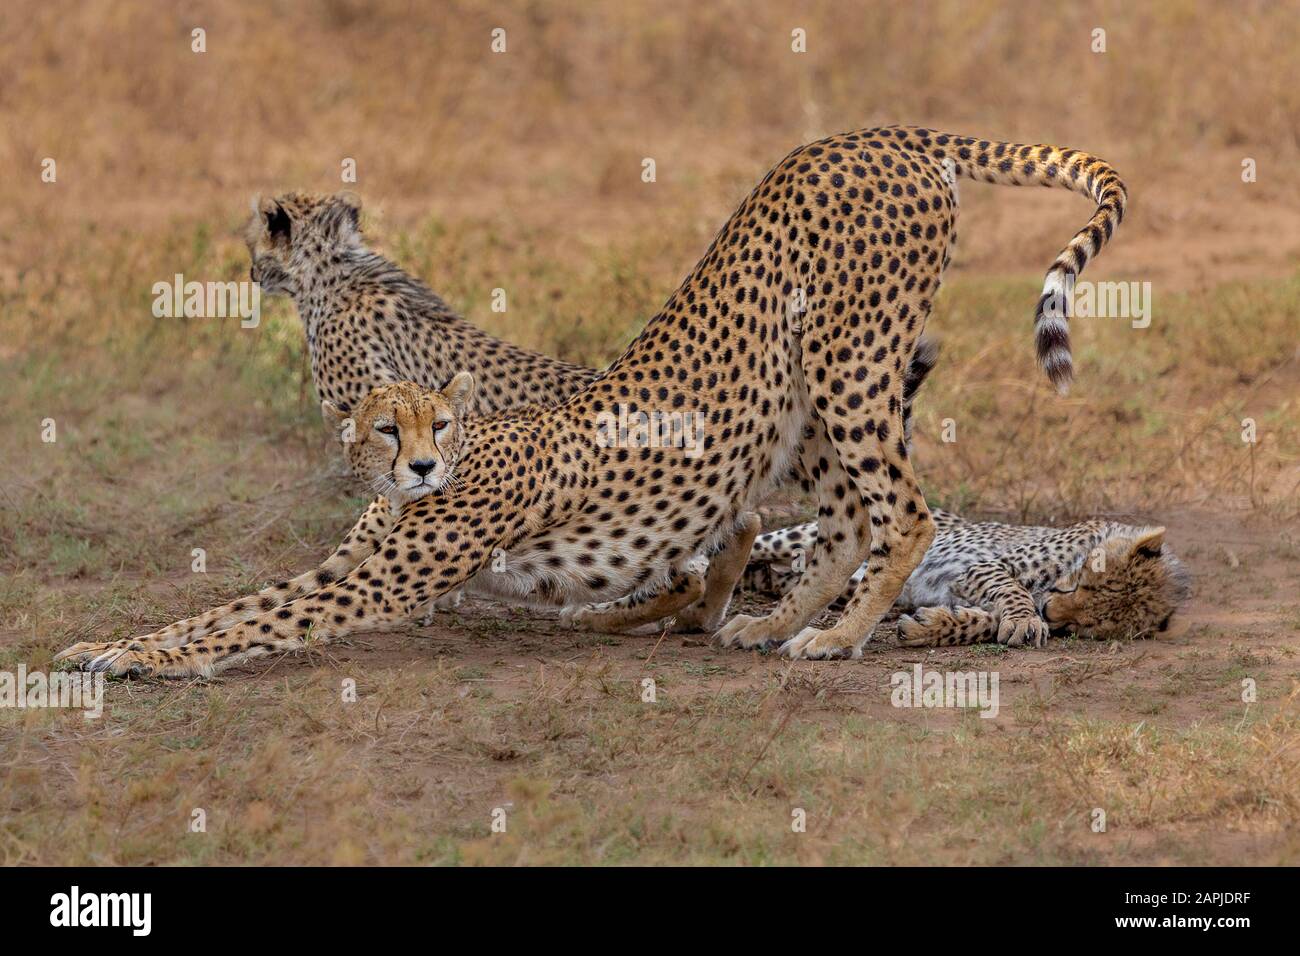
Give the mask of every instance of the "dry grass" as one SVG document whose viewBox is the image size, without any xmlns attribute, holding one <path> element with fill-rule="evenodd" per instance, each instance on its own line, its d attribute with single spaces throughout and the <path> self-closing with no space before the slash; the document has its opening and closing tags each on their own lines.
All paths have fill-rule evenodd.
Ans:
<svg viewBox="0 0 1300 956">
<path fill-rule="evenodd" d="M 1057 642 L 1040 654 L 978 648 L 922 657 L 885 645 L 858 663 L 796 666 L 679 641 L 643 642 L 561 632 L 551 621 L 482 606 L 442 618 L 434 631 L 387 636 L 242 672 L 210 685 L 111 684 L 102 722 L 67 713 L 0 710 L 0 863 L 702 862 L 1295 862 L 1297 854 L 1296 762 L 1300 436 L 1295 316 L 1300 310 L 1300 188 L 1285 171 L 1300 128 L 1300 93 L 1289 79 L 1300 9 L 1293 4 L 1076 4 L 1042 16 L 991 3 L 646 5 L 594 2 L 571 14 L 545 4 L 302 5 L 9 3 L 0 9 L 0 158 L 12 172 L 0 187 L 0 669 L 46 665 L 53 651 L 89 633 L 123 635 L 166 622 L 319 559 L 358 510 L 320 430 L 297 318 L 286 302 L 269 303 L 256 331 L 230 321 L 153 319 L 150 286 L 167 277 L 241 278 L 248 265 L 236 233 L 251 193 L 282 188 L 339 189 L 339 161 L 356 157 L 370 234 L 474 321 L 523 344 L 596 365 L 615 355 L 668 295 L 751 184 L 790 147 L 813 136 L 872 123 L 911 122 L 1010 139 L 1061 141 L 1112 159 L 1131 185 L 1132 213 L 1091 276 L 1154 282 L 1153 325 L 1140 331 L 1117 319 L 1074 323 L 1078 384 L 1068 401 L 1053 397 L 1034 368 L 1028 321 L 1044 265 L 1087 214 L 1078 197 L 964 186 L 961 246 L 932 323 L 945 355 L 919 406 L 921 480 L 936 503 L 1037 521 L 1105 511 L 1165 521 L 1201 585 L 1183 633 L 1139 648 Z M 999 670 L 1005 699 L 999 719 L 889 708 L 889 674 L 918 660 L 949 669 Z M 487 53 L 489 29 L 507 27 L 509 54 Z M 793 27 L 808 30 L 809 54 L 788 53 Z M 1108 29 L 1108 54 L 1088 52 L 1092 27 Z M 1259 183 L 1240 183 L 1241 157 L 1259 161 Z M 58 184 L 38 182 L 43 157 L 58 159 Z M 640 183 L 641 157 L 657 159 L 659 182 Z M 507 808 L 507 834 L 488 832 L 493 807 Z M 189 573 L 193 547 L 208 552 L 208 575 Z M 494 287 L 508 289 L 510 313 L 489 311 Z M 192 27 L 207 29 L 207 54 L 189 52 Z M 1241 679 L 1258 681 L 1259 703 L 1240 703 Z M 640 702 L 642 677 L 655 677 L 659 703 Z M 207 834 L 187 830 L 195 807 L 208 811 Z M 808 833 L 791 833 L 793 808 L 808 810 Z M 55 418 L 59 442 L 40 442 L 42 419 Z M 1241 442 L 1242 418 L 1258 423 L 1259 443 Z M 1094 807 L 1107 810 L 1108 833 L 1090 831 Z M 341 702 L 345 677 L 358 681 L 358 703 Z"/>
<path fill-rule="evenodd" d="M 1295 853 L 1297 759 L 1295 699 L 1270 716 L 1171 728 L 1047 715 L 1012 734 L 978 719 L 885 719 L 861 708 L 864 689 L 827 679 L 816 694 L 782 692 L 776 682 L 729 690 L 726 674 L 703 680 L 680 679 L 676 662 L 651 669 L 660 685 L 657 704 L 640 702 L 638 669 L 597 656 L 568 666 L 529 667 L 517 681 L 457 675 L 449 660 L 414 671 L 318 662 L 315 670 L 191 689 L 114 686 L 110 714 L 93 729 L 78 716 L 31 712 L 11 733 L 0 859 L 10 863 L 427 863 L 917 863 L 1098 862 L 1113 859 L 1195 861 L 1258 833 L 1276 835 L 1260 862 L 1275 862 Z M 356 678 L 361 700 L 340 704 L 341 678 Z M 1106 809 L 1107 833 L 1091 831 L 1093 808 Z M 188 832 L 196 808 L 207 814 L 207 832 Z M 794 810 L 807 811 L 807 833 L 791 831 Z M 506 833 L 491 833 L 492 812 L 505 810 Z"/>
</svg>

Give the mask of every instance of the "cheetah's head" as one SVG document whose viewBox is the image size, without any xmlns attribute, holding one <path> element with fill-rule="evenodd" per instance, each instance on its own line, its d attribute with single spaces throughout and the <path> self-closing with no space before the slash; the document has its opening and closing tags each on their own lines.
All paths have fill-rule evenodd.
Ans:
<svg viewBox="0 0 1300 956">
<path fill-rule="evenodd" d="M 273 198 L 253 197 L 253 214 L 245 229 L 245 238 L 251 258 L 250 279 L 259 283 L 264 294 L 296 294 L 303 267 L 311 262 L 330 259 L 337 251 L 360 247 L 359 223 L 361 202 L 355 194 L 345 192 L 335 195 L 289 193 Z"/>
<path fill-rule="evenodd" d="M 473 377 L 462 370 L 439 392 L 408 382 L 381 386 L 371 391 L 349 415 L 327 400 L 321 403 L 322 415 L 337 431 L 352 473 L 389 499 L 396 508 L 442 488 L 453 481 L 464 438 L 464 420 L 473 388 Z"/>
<path fill-rule="evenodd" d="M 1041 610 L 1050 627 L 1102 640 L 1141 638 L 1167 629 L 1173 614 L 1190 594 L 1190 574 L 1164 545 L 1165 528 L 1141 528 L 1108 537 L 1084 562 L 1080 569 L 1062 577 L 1048 594 Z"/>
</svg>

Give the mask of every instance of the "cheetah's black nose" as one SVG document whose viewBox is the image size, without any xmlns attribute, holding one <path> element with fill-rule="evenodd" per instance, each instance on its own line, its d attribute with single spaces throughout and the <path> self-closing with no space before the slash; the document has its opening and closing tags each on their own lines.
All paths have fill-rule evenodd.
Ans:
<svg viewBox="0 0 1300 956">
<path fill-rule="evenodd" d="M 426 476 L 435 467 L 436 463 L 433 459 L 411 461 L 409 464 L 410 469 L 416 474 L 421 477 Z"/>
</svg>

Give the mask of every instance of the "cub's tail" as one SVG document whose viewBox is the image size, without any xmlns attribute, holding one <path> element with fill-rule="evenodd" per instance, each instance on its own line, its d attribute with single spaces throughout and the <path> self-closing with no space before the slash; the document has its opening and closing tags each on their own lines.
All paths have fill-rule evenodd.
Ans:
<svg viewBox="0 0 1300 956">
<path fill-rule="evenodd" d="M 920 128 L 895 126 L 876 131 L 885 143 L 892 137 L 905 150 L 922 153 L 941 162 L 954 176 L 1007 185 L 1038 185 L 1071 189 L 1092 199 L 1098 206 L 1093 216 L 1058 255 L 1048 271 L 1034 318 L 1038 360 L 1051 381 L 1062 394 L 1067 391 L 1073 375 L 1067 320 L 1069 299 L 1076 278 L 1107 242 L 1123 219 L 1127 200 L 1126 186 L 1107 162 L 1087 153 L 1050 145 L 1026 145 L 974 139 Z"/>
</svg>

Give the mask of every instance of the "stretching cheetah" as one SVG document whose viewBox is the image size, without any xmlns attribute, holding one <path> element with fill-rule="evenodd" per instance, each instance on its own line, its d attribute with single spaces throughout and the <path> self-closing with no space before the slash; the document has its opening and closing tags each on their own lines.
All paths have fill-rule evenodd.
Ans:
<svg viewBox="0 0 1300 956">
<path fill-rule="evenodd" d="M 956 211 L 951 179 L 957 175 L 1010 184 L 1059 184 L 1093 198 L 1098 211 L 1052 264 L 1035 319 L 1039 358 L 1053 383 L 1063 389 L 1071 369 L 1060 291 L 1102 246 L 1122 217 L 1127 194 L 1115 171 L 1094 156 L 1050 146 L 1020 146 L 894 127 L 840 134 L 797 149 L 771 170 L 732 216 L 694 270 L 622 355 L 587 386 L 554 407 L 530 407 L 481 418 L 458 418 L 459 451 L 447 454 L 435 490 L 405 505 L 385 541 L 353 571 L 286 605 L 175 648 L 79 647 L 64 653 L 79 663 L 118 674 L 207 675 L 242 660 L 392 624 L 495 564 L 501 571 L 477 576 L 499 593 L 563 605 L 675 590 L 691 557 L 735 532 L 737 521 L 789 473 L 796 457 L 818 501 L 819 538 L 804 573 L 766 618 L 735 617 L 718 633 L 724 644 L 752 647 L 775 643 L 790 657 L 854 656 L 916 568 L 935 533 L 903 441 L 901 392 L 904 371 L 949 257 Z M 599 420 L 621 411 L 699 413 L 706 426 L 700 455 L 681 448 L 608 446 L 596 440 Z M 375 399 L 409 409 L 394 417 L 398 433 L 366 437 L 389 442 L 395 476 L 412 474 L 406 436 L 432 425 L 427 392 L 410 385 Z M 868 569 L 836 625 L 824 631 L 806 627 L 866 559 Z"/>
<path fill-rule="evenodd" d="M 458 371 L 470 372 L 477 384 L 468 412 L 489 415 L 530 403 L 555 404 L 586 387 L 598 371 L 515 346 L 486 332 L 459 316 L 429 287 L 365 244 L 360 225 L 361 200 L 348 192 L 330 196 L 299 193 L 256 199 L 244 234 L 251 260 L 250 275 L 267 295 L 282 294 L 292 297 L 305 331 L 314 382 L 325 421 L 338 434 L 355 404 L 377 386 L 408 381 L 436 390 Z M 197 638 L 265 607 L 283 604 L 352 569 L 365 547 L 383 540 L 396 516 L 391 502 L 381 495 L 365 510 L 340 547 L 317 571 L 267 588 L 252 597 L 174 625 L 150 638 L 166 641 Z M 744 515 L 734 538 L 723 542 L 712 564 L 703 559 L 691 569 L 692 588 L 701 587 L 701 599 L 675 615 L 674 630 L 713 632 L 721 622 L 759 526 L 757 515 Z M 637 595 L 596 611 L 579 611 L 569 618 L 576 624 L 619 631 L 621 610 L 639 621 Z M 456 603 L 458 591 L 435 603 Z"/>
</svg>

